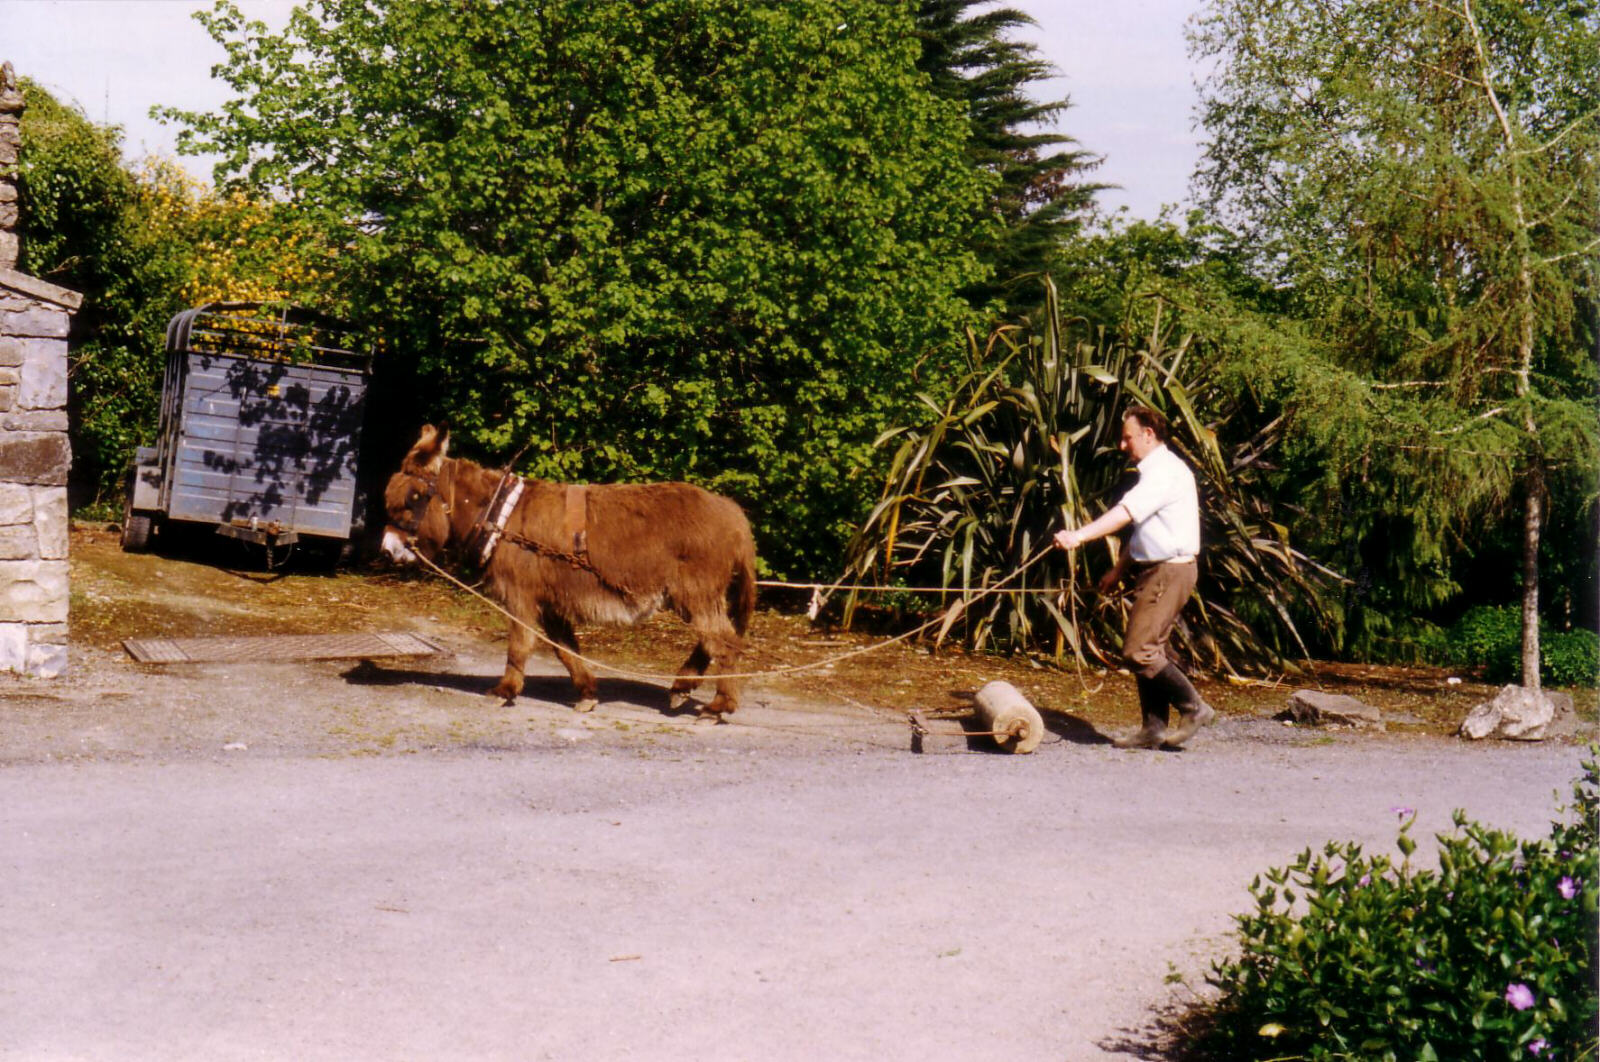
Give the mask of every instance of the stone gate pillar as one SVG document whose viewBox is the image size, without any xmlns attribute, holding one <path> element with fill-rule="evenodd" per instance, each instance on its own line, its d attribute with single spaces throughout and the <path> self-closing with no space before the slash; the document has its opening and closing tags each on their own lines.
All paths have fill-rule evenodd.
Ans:
<svg viewBox="0 0 1600 1062">
<path fill-rule="evenodd" d="M 69 581 L 67 477 L 70 466 L 67 405 L 67 353 L 71 316 L 82 303 L 78 294 L 16 271 L 18 203 L 16 179 L 22 97 L 10 64 L 0 64 L 0 670 L 54 678 L 66 668 Z"/>
</svg>

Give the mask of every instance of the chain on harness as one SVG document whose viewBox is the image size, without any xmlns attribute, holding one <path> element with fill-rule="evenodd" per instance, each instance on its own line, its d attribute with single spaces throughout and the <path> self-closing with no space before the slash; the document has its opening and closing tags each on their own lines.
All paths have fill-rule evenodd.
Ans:
<svg viewBox="0 0 1600 1062">
<path fill-rule="evenodd" d="M 588 549 L 587 516 L 587 487 L 567 485 L 563 488 L 565 509 L 564 529 L 566 538 L 571 542 L 571 549 L 563 549 L 528 537 L 505 527 L 526 489 L 527 481 L 508 470 L 503 473 L 486 507 L 466 536 L 464 547 L 480 571 L 486 569 L 499 543 L 506 542 L 545 558 L 561 562 L 591 575 L 604 587 L 632 603 L 636 597 L 631 589 L 604 574 L 593 562 Z"/>
</svg>

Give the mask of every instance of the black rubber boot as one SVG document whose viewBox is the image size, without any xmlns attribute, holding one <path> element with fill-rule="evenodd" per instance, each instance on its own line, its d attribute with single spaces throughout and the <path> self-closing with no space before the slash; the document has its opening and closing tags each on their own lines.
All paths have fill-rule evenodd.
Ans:
<svg viewBox="0 0 1600 1062">
<path fill-rule="evenodd" d="M 1154 749 L 1161 746 L 1166 736 L 1169 718 L 1168 701 L 1153 679 L 1136 676 L 1142 719 L 1141 729 L 1127 737 L 1116 739 L 1113 743 L 1117 748 L 1132 749 Z"/>
<path fill-rule="evenodd" d="M 1167 731 L 1162 742 L 1164 747 L 1177 748 L 1194 736 L 1200 728 L 1212 722 L 1216 714 L 1213 708 L 1202 699 L 1185 674 L 1169 661 L 1163 670 L 1151 680 L 1179 713 L 1178 724 Z"/>
</svg>

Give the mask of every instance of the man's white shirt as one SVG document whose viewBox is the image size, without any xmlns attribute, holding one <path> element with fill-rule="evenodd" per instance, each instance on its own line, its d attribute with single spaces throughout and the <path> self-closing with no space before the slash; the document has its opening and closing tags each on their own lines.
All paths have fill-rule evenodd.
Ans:
<svg viewBox="0 0 1600 1062">
<path fill-rule="evenodd" d="M 1200 525 L 1197 489 L 1193 473 L 1185 463 L 1164 444 L 1160 444 L 1138 463 L 1139 480 L 1119 502 L 1131 516 L 1134 527 L 1128 546 L 1132 561 L 1143 563 L 1194 559 L 1200 550 Z"/>
</svg>

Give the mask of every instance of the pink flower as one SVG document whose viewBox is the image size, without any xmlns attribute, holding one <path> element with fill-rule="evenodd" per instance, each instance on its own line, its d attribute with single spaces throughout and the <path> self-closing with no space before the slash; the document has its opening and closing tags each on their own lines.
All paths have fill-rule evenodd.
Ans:
<svg viewBox="0 0 1600 1062">
<path fill-rule="evenodd" d="M 1404 818 L 1415 814 L 1415 809 L 1403 806 L 1391 806 L 1389 810 L 1400 818 Z"/>
<path fill-rule="evenodd" d="M 1556 889 L 1562 897 L 1569 900 L 1573 898 L 1579 890 L 1573 878 L 1569 876 L 1564 876 L 1560 880 Z"/>
<path fill-rule="evenodd" d="M 1359 887 L 1365 887 L 1369 885 L 1371 881 L 1371 877 L 1370 874 L 1363 874 L 1363 876 L 1359 879 L 1357 883 Z"/>
<path fill-rule="evenodd" d="M 1528 1049 L 1530 1053 L 1536 1056 L 1542 1054 L 1544 1050 L 1548 1045 L 1546 1040 L 1540 1038 L 1533 1041 L 1528 1044 Z"/>
<path fill-rule="evenodd" d="M 1536 1001 L 1531 989 L 1524 983 L 1515 982 L 1508 984 L 1504 998 L 1515 1010 L 1522 1011 L 1533 1007 Z"/>
</svg>

